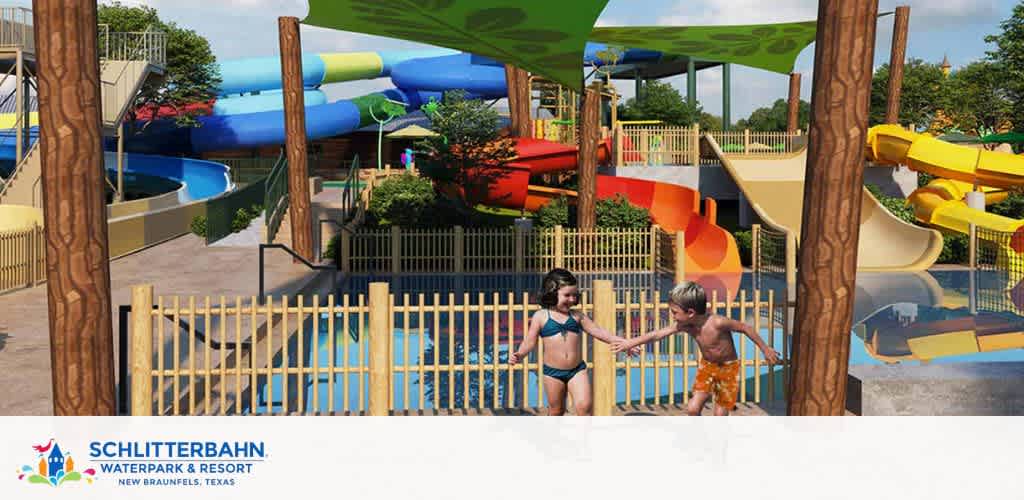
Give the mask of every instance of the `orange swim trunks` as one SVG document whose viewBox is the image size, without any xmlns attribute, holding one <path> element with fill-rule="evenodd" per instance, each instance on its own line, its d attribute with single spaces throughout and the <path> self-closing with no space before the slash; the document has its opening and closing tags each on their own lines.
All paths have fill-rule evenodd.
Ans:
<svg viewBox="0 0 1024 500">
<path fill-rule="evenodd" d="M 740 365 L 739 360 L 735 360 L 722 363 L 714 363 L 701 359 L 697 372 L 693 388 L 693 392 L 704 392 L 713 394 L 716 405 L 731 410 L 735 405 L 738 394 L 739 383 L 738 378 Z"/>
</svg>

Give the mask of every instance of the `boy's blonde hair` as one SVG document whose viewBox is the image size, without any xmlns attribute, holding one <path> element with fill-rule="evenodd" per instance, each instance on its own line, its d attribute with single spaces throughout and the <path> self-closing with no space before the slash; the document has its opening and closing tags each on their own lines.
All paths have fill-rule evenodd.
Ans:
<svg viewBox="0 0 1024 500">
<path fill-rule="evenodd" d="M 706 314 L 707 300 L 706 293 L 703 287 L 696 282 L 684 281 L 674 287 L 669 294 L 669 303 L 677 306 L 684 310 L 692 309 L 698 314 Z"/>
</svg>

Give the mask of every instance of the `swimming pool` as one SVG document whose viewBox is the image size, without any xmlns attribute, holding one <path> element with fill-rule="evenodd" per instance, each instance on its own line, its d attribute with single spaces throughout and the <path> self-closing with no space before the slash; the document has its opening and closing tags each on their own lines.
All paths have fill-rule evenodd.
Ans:
<svg viewBox="0 0 1024 500">
<path fill-rule="evenodd" d="M 1006 279 L 997 274 L 976 272 L 973 287 L 969 273 L 962 271 L 939 271 L 924 273 L 866 273 L 858 276 L 849 364 L 995 362 L 1024 360 L 1024 321 Z M 508 369 L 506 364 L 509 340 L 507 333 L 522 327 L 488 323 L 480 330 L 478 316 L 443 312 L 420 323 L 418 318 L 400 319 L 396 317 L 391 365 L 397 367 L 392 393 L 394 408 L 449 408 L 506 406 L 510 399 L 518 405 L 543 406 L 536 367 Z M 407 293 L 415 303 L 421 293 L 426 303 L 448 304 L 449 292 L 461 303 L 463 293 L 469 293 L 474 304 L 478 293 L 531 293 L 539 287 L 540 274 L 471 276 L 358 276 L 349 278 L 338 292 L 354 296 L 367 293 L 369 282 L 388 281 L 399 304 Z M 332 341 L 324 317 L 315 335 L 311 326 L 304 331 L 301 353 L 306 366 L 328 367 L 332 358 L 335 367 L 365 367 L 369 358 L 368 344 L 359 340 L 366 330 L 353 315 L 346 323 L 336 317 Z M 363 408 L 367 397 L 368 373 L 361 371 L 345 374 L 306 376 L 302 381 L 294 374 L 288 381 L 290 399 L 295 402 L 298 391 L 306 411 L 328 411 L 339 408 Z M 677 402 L 692 384 L 696 367 L 654 368 L 655 356 L 648 351 L 645 368 L 631 367 L 628 385 L 624 367 L 618 370 L 616 396 L 618 403 L 660 397 L 663 403 L 674 393 Z M 581 288 L 587 290 L 595 279 L 611 279 L 622 300 L 623 293 L 658 293 L 664 297 L 673 285 L 671 276 L 642 273 L 580 275 Z M 747 398 L 753 399 L 756 386 L 765 399 L 770 385 L 779 398 L 783 384 L 781 368 L 747 366 L 743 377 Z M 260 411 L 264 411 L 269 400 L 271 408 L 281 405 L 283 382 L 279 375 L 260 382 Z M 689 353 L 687 360 L 694 362 L 695 347 L 689 339 L 676 338 L 671 346 L 675 363 L 682 364 L 684 347 Z M 790 352 L 779 327 L 761 329 L 760 334 L 779 352 Z M 774 290 L 777 297 L 785 296 L 782 277 L 761 276 L 759 290 Z M 734 334 L 738 351 L 742 342 L 749 360 L 756 347 L 747 339 Z M 754 276 L 745 274 L 741 283 L 748 294 L 754 290 Z M 658 359 L 663 365 L 669 358 L 669 343 L 665 341 Z M 288 351 L 295 357 L 299 352 L 297 337 Z M 469 330 L 453 329 L 452 325 L 472 325 Z M 497 370 L 488 365 L 496 358 L 501 364 Z M 518 345 L 519 335 L 513 335 L 513 345 Z M 451 362 L 458 368 L 448 371 Z"/>
</svg>

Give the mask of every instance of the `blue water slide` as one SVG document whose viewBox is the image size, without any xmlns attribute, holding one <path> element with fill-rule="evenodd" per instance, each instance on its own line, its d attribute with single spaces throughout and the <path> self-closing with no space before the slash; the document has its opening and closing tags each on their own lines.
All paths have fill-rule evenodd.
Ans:
<svg viewBox="0 0 1024 500">
<path fill-rule="evenodd" d="M 143 174 L 170 179 L 185 185 L 184 196 L 178 200 L 183 203 L 209 198 L 233 189 L 234 186 L 230 179 L 229 168 L 222 164 L 209 161 L 185 158 L 125 153 L 124 174 Z M 105 152 L 104 165 L 109 172 L 116 172 L 116 152 Z"/>
<path fill-rule="evenodd" d="M 279 90 L 268 90 L 255 95 L 221 97 L 214 103 L 213 114 L 218 115 L 229 115 L 251 113 L 273 110 L 283 109 L 283 93 Z M 304 105 L 311 106 L 326 104 L 328 101 L 325 93 L 317 89 L 306 89 L 304 93 Z"/>
<path fill-rule="evenodd" d="M 506 97 L 507 91 L 504 67 L 489 60 L 483 60 L 469 54 L 456 54 L 456 55 L 409 60 L 393 66 L 391 73 L 392 82 L 400 88 L 439 92 L 455 89 L 462 89 L 484 99 L 496 99 Z"/>
<path fill-rule="evenodd" d="M 280 56 L 228 60 L 220 63 L 220 74 L 221 80 L 220 95 L 226 96 L 234 94 L 238 95 L 256 91 L 281 89 L 281 73 Z M 317 54 L 302 54 L 303 81 L 306 86 L 313 87 L 320 85 L 323 80 L 325 72 L 325 65 L 321 57 Z"/>
</svg>

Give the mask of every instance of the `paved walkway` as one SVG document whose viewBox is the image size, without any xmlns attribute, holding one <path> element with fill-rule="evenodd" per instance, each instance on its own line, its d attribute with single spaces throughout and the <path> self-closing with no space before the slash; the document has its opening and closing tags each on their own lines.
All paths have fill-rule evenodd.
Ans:
<svg viewBox="0 0 1024 500">
<path fill-rule="evenodd" d="M 190 234 L 110 262 L 112 305 L 116 368 L 118 306 L 130 304 L 131 286 L 151 283 L 157 296 L 189 295 L 217 297 L 222 296 L 247 298 L 258 294 L 258 239 L 251 239 L 251 228 L 247 234 L 233 238 L 234 246 L 207 247 L 202 239 Z M 47 292 L 45 284 L 31 289 L 0 295 L 0 376 L 0 415 L 52 415 L 52 399 Z M 268 250 L 266 254 L 266 293 L 275 295 L 296 293 L 317 275 L 300 264 L 294 264 L 290 256 L 279 250 Z M 314 223 L 324 211 L 340 203 L 340 190 L 324 190 L 314 197 Z"/>
</svg>

